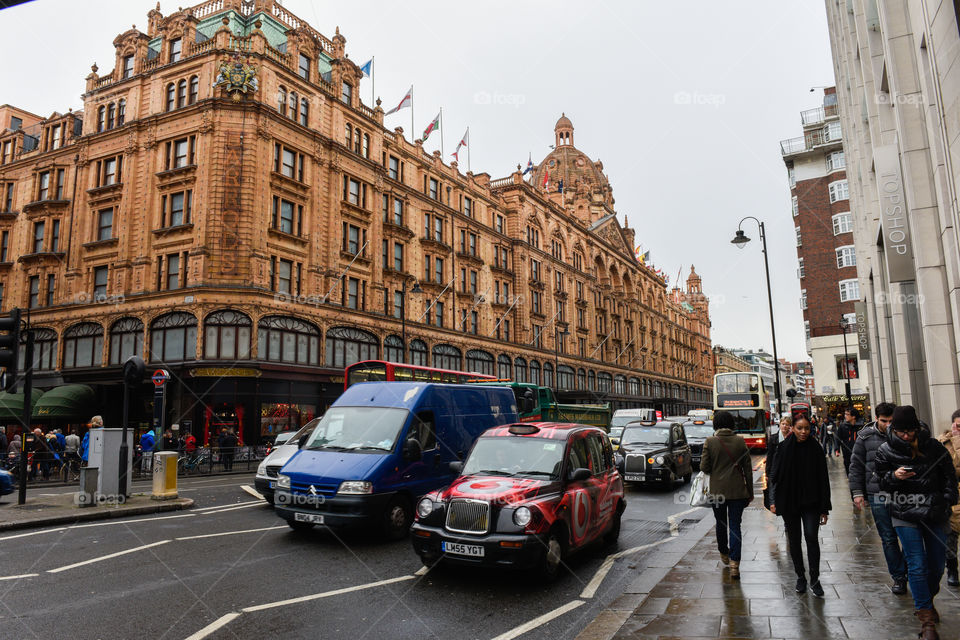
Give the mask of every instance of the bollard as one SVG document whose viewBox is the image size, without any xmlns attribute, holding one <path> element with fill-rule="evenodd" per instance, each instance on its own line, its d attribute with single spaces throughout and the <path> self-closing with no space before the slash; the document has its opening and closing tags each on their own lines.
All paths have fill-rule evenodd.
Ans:
<svg viewBox="0 0 960 640">
<path fill-rule="evenodd" d="M 153 476 L 152 499 L 158 500 L 173 499 L 178 497 L 177 482 L 177 469 L 178 453 L 173 451 L 160 451 L 154 453 L 152 472 Z"/>
<path fill-rule="evenodd" d="M 99 467 L 87 467 L 80 468 L 80 489 L 75 495 L 75 501 L 81 508 L 95 506 L 99 474 Z"/>
</svg>

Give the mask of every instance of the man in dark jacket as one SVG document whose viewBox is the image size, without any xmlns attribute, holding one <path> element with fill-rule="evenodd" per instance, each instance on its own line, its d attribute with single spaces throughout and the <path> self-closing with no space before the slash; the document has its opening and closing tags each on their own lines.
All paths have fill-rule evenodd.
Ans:
<svg viewBox="0 0 960 640">
<path fill-rule="evenodd" d="M 850 407 L 845 410 L 843 421 L 838 425 L 837 432 L 837 436 L 842 454 L 845 472 L 849 475 L 849 470 L 852 452 L 858 432 L 863 426 L 859 421 L 859 413 L 855 408 Z"/>
<path fill-rule="evenodd" d="M 900 545 L 893 527 L 887 495 L 881 491 L 876 473 L 875 460 L 877 451 L 887 438 L 887 432 L 896 407 L 893 403 L 881 402 L 875 408 L 877 420 L 866 425 L 858 433 L 853 448 L 849 470 L 849 484 L 855 510 L 862 510 L 868 502 L 877 531 L 880 537 L 888 570 L 895 583 L 891 589 L 894 594 L 901 595 L 906 594 L 907 578 L 907 568 Z"/>
</svg>

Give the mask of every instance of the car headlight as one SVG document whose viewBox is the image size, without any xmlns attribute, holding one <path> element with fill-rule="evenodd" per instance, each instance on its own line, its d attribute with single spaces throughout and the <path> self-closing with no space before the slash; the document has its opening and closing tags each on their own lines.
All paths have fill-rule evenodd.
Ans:
<svg viewBox="0 0 960 640">
<path fill-rule="evenodd" d="M 655 460 L 656 464 L 662 465 L 664 462 L 664 457 L 662 456 L 657 456 Z"/>
<path fill-rule="evenodd" d="M 289 476 L 282 474 L 278 474 L 277 479 L 277 488 L 282 489 L 290 489 L 291 485 L 291 481 Z"/>
<path fill-rule="evenodd" d="M 344 481 L 339 488 L 338 493 L 343 494 L 358 495 L 367 494 L 371 494 L 373 490 L 373 486 L 371 482 L 363 481 Z"/>
<path fill-rule="evenodd" d="M 434 505 L 433 500 L 427 497 L 422 498 L 417 506 L 417 513 L 418 517 L 422 518 L 426 518 L 431 514 L 434 509 Z"/>
<path fill-rule="evenodd" d="M 524 506 L 521 506 L 514 511 L 513 518 L 514 523 L 518 526 L 523 527 L 527 526 L 532 521 L 532 514 L 529 508 Z"/>
<path fill-rule="evenodd" d="M 257 475 L 263 476 L 266 475 L 266 459 L 259 464 L 259 465 L 257 469 Z"/>
</svg>

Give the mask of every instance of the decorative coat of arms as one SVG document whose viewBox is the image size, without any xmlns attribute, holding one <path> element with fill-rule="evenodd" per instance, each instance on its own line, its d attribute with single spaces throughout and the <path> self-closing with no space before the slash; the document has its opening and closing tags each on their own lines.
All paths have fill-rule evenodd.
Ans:
<svg viewBox="0 0 960 640">
<path fill-rule="evenodd" d="M 220 64 L 218 76 L 214 84 L 215 87 L 221 87 L 231 95 L 232 100 L 239 102 L 243 94 L 255 92 L 258 87 L 257 73 L 258 69 L 255 65 L 249 64 L 249 58 L 242 62 L 238 56 L 234 56 L 230 61 L 225 61 Z"/>
</svg>

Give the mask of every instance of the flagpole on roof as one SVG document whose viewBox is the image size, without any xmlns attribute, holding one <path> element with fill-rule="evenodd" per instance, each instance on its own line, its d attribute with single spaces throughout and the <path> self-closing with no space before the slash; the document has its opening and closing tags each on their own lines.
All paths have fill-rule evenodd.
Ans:
<svg viewBox="0 0 960 640">
<path fill-rule="evenodd" d="M 411 126 L 410 131 L 411 139 L 410 137 L 411 142 L 415 140 L 414 135 L 415 135 L 414 122 L 414 108 L 412 98 L 412 93 L 413 85 L 411 85 L 410 94 L 411 121 Z"/>
<path fill-rule="evenodd" d="M 467 132 L 465 136 L 467 140 L 468 154 L 468 172 L 472 171 L 471 170 L 470 155 L 471 142 L 469 139 L 469 125 L 466 130 Z"/>
<path fill-rule="evenodd" d="M 375 97 L 375 56 L 371 56 L 371 106 L 376 106 Z"/>
<path fill-rule="evenodd" d="M 441 105 L 439 115 L 439 127 L 441 131 L 441 146 L 440 144 L 441 158 L 442 158 L 444 150 L 444 129 L 442 117 L 442 107 Z"/>
</svg>

